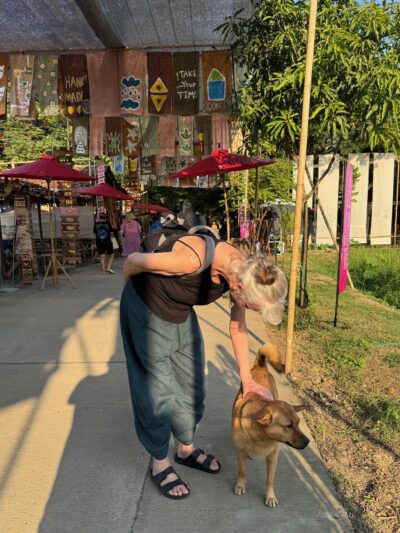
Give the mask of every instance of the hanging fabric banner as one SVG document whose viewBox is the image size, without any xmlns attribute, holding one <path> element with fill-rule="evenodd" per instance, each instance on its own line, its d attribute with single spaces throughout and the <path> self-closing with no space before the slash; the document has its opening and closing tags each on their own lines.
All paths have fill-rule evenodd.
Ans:
<svg viewBox="0 0 400 533">
<path fill-rule="evenodd" d="M 216 150 L 218 148 L 222 148 L 230 151 L 230 133 L 228 120 L 225 115 L 216 115 L 212 115 L 212 142 L 213 150 Z"/>
<path fill-rule="evenodd" d="M 176 159 L 175 157 L 167 157 L 166 160 L 166 170 L 167 174 L 170 174 L 175 173 L 177 168 Z"/>
<path fill-rule="evenodd" d="M 86 56 L 82 54 L 61 55 L 59 61 L 59 93 L 64 114 L 69 117 L 76 117 L 90 114 L 89 91 L 89 87 L 87 67 Z"/>
<path fill-rule="evenodd" d="M 43 116 L 57 116 L 59 111 L 58 92 L 58 56 L 36 56 L 35 61 L 34 75 L 35 81 L 35 92 L 37 100 Z"/>
<path fill-rule="evenodd" d="M 81 155 L 89 155 L 89 131 L 88 133 L 89 122 L 88 117 L 78 117 L 72 119 L 73 135 L 73 146 L 74 154 Z"/>
<path fill-rule="evenodd" d="M 19 55 L 10 55 L 10 62 L 11 96 L 11 101 L 10 110 L 12 115 L 20 118 L 35 119 L 34 97 L 32 99 L 33 85 L 34 55 L 29 55 L 21 54 Z"/>
<path fill-rule="evenodd" d="M 175 157 L 176 153 L 176 116 L 172 115 L 167 115 L 165 116 L 160 116 L 159 123 L 159 155 L 162 157 Z"/>
<path fill-rule="evenodd" d="M 125 156 L 133 159 L 137 158 L 141 156 L 140 131 L 140 125 L 138 117 L 126 117 L 122 119 L 122 128 L 123 148 L 123 152 Z"/>
<path fill-rule="evenodd" d="M 87 54 L 87 65 L 89 81 L 91 114 L 96 117 L 118 116 L 120 114 L 119 99 L 118 60 L 118 53 L 115 51 L 103 51 L 94 53 Z"/>
<path fill-rule="evenodd" d="M 195 115 L 198 110 L 199 78 L 198 71 L 199 56 L 198 52 L 184 52 L 174 54 L 173 59 L 173 65 L 175 89 L 174 94 L 174 113 L 177 115 Z"/>
<path fill-rule="evenodd" d="M 173 77 L 172 66 L 172 54 L 168 52 L 148 52 L 147 57 L 148 83 L 148 113 L 158 115 L 171 114 L 172 110 Z"/>
<path fill-rule="evenodd" d="M 159 151 L 159 137 L 158 133 L 159 129 L 159 117 L 153 116 L 140 117 L 141 134 L 142 154 L 144 156 L 158 155 Z"/>
<path fill-rule="evenodd" d="M 147 113 L 146 71 L 147 63 L 146 53 L 139 51 L 121 51 L 118 55 L 119 74 L 120 86 L 120 114 L 142 115 Z"/>
<path fill-rule="evenodd" d="M 110 156 L 120 155 L 123 153 L 122 144 L 122 121 L 121 117 L 106 117 L 105 122 L 105 153 Z"/>
<path fill-rule="evenodd" d="M 197 140 L 195 136 L 195 140 L 199 141 L 200 147 L 200 157 L 210 155 L 212 150 L 212 135 L 211 116 L 205 116 L 197 115 L 195 118 L 196 130 Z"/>
<path fill-rule="evenodd" d="M 223 50 L 219 51 L 205 52 L 201 53 L 202 67 L 202 82 L 204 108 L 201 110 L 206 113 L 224 113 L 228 112 L 229 103 L 231 99 L 232 91 L 232 73 L 230 53 L 228 50 Z"/>
<path fill-rule="evenodd" d="M 89 154 L 92 156 L 102 156 L 103 154 L 104 135 L 105 129 L 105 117 L 93 117 L 92 114 L 89 118 Z"/>
<path fill-rule="evenodd" d="M 8 57 L 4 54 L 0 54 L 0 119 L 5 118 L 6 116 L 7 91 L 8 73 Z"/>
<path fill-rule="evenodd" d="M 113 173 L 116 174 L 120 174 L 120 175 L 124 173 L 125 159 L 125 157 L 121 155 L 118 155 L 113 157 Z"/>
<path fill-rule="evenodd" d="M 178 135 L 179 141 L 178 154 L 181 156 L 188 156 L 193 154 L 193 116 L 178 116 Z"/>
</svg>

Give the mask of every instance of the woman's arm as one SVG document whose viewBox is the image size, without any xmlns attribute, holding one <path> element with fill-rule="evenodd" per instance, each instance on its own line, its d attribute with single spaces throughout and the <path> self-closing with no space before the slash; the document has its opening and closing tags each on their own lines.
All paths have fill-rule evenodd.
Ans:
<svg viewBox="0 0 400 533">
<path fill-rule="evenodd" d="M 191 236 L 182 238 L 191 248 L 181 244 L 178 240 L 174 245 L 172 251 L 160 253 L 134 253 L 128 256 L 124 264 L 123 271 L 123 275 L 125 282 L 130 277 L 145 272 L 149 272 L 169 276 L 190 274 L 196 272 L 201 265 L 198 260 L 203 261 L 205 256 L 206 246 L 204 239 L 197 237 Z"/>
<path fill-rule="evenodd" d="M 249 355 L 249 341 L 247 328 L 245 320 L 245 307 L 238 304 L 233 300 L 233 305 L 231 309 L 230 330 L 230 334 L 242 384 L 243 392 L 244 397 L 248 392 L 255 392 L 271 400 L 274 399 L 271 392 L 254 381 L 251 374 Z"/>
</svg>

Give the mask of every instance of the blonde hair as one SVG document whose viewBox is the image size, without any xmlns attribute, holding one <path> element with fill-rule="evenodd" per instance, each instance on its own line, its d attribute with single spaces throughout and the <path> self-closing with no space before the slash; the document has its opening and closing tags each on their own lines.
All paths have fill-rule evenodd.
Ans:
<svg viewBox="0 0 400 533">
<path fill-rule="evenodd" d="M 126 215 L 126 221 L 127 223 L 131 222 L 135 218 L 133 213 L 131 212 L 127 212 Z"/>
<path fill-rule="evenodd" d="M 285 306 L 288 287 L 286 277 L 282 270 L 273 264 L 267 257 L 258 255 L 250 255 L 245 257 L 241 254 L 238 254 L 233 257 L 230 268 L 230 272 L 236 274 L 243 287 L 238 292 L 239 297 L 247 304 L 257 305 L 260 309 L 263 319 L 271 324 L 276 325 L 281 322 Z"/>
</svg>

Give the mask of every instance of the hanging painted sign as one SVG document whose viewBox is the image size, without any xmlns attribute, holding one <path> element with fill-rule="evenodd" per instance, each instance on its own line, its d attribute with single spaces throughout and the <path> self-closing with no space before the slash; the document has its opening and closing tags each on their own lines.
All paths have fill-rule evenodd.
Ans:
<svg viewBox="0 0 400 533">
<path fill-rule="evenodd" d="M 151 175 L 153 171 L 152 158 L 151 156 L 140 157 L 140 175 L 142 175 L 146 176 Z"/>
<path fill-rule="evenodd" d="M 20 54 L 10 56 L 11 99 L 10 110 L 12 115 L 22 118 L 35 118 L 34 99 L 32 98 L 33 82 L 34 60 L 33 55 Z"/>
<path fill-rule="evenodd" d="M 59 90 L 60 98 L 63 104 L 64 114 L 69 117 L 78 117 L 84 115 L 90 114 L 89 91 L 89 87 L 87 67 L 86 56 L 82 54 L 75 54 L 71 55 L 61 55 L 59 61 Z"/>
<path fill-rule="evenodd" d="M 105 183 L 106 167 L 106 166 L 104 162 L 101 162 L 97 167 L 96 171 L 96 175 L 97 183 L 98 185 L 104 183 Z"/>
<path fill-rule="evenodd" d="M 226 113 L 228 110 L 228 105 L 232 92 L 232 73 L 230 55 L 229 50 L 221 50 L 223 51 L 204 52 L 201 54 L 203 81 L 202 87 L 204 92 L 203 97 L 203 111 L 206 113 Z"/>
<path fill-rule="evenodd" d="M 120 51 L 118 56 L 120 87 L 120 110 L 121 114 L 125 114 L 142 115 L 147 113 L 146 74 L 147 61 L 145 52 L 137 51 Z"/>
<path fill-rule="evenodd" d="M 88 155 L 89 149 L 88 117 L 80 117 L 72 119 L 73 135 L 73 145 L 74 153 L 78 155 Z"/>
<path fill-rule="evenodd" d="M 140 118 L 141 136 L 142 151 L 142 155 L 145 156 L 157 155 L 159 152 L 159 138 L 158 134 L 159 130 L 159 117 L 148 115 Z"/>
<path fill-rule="evenodd" d="M 193 116 L 178 116 L 178 135 L 179 141 L 178 154 L 181 156 L 188 156 L 193 154 Z"/>
<path fill-rule="evenodd" d="M 185 52 L 173 54 L 173 67 L 175 88 L 174 95 L 174 113 L 178 115 L 195 115 L 198 110 L 199 86 L 199 75 L 198 70 L 199 56 L 198 52 Z"/>
<path fill-rule="evenodd" d="M 43 116 L 54 116 L 58 115 L 59 108 L 58 95 L 58 56 L 37 56 L 35 60 L 35 92 L 37 100 Z"/>
<path fill-rule="evenodd" d="M 229 124 L 228 120 L 226 116 L 221 114 L 213 114 L 212 117 L 212 136 L 213 150 L 220 148 L 230 150 L 230 131 Z"/>
<path fill-rule="evenodd" d="M 159 155 L 162 157 L 175 157 L 176 153 L 176 129 L 177 123 L 175 115 L 166 115 L 160 116 L 159 123 Z"/>
<path fill-rule="evenodd" d="M 171 114 L 172 110 L 173 77 L 172 66 L 172 54 L 168 52 L 148 52 L 147 57 L 148 83 L 148 113 L 158 115 Z"/>
<path fill-rule="evenodd" d="M 339 294 L 346 289 L 347 277 L 347 270 L 349 249 L 350 237 L 351 205 L 352 207 L 352 188 L 353 184 L 352 165 L 347 162 L 345 175 L 343 197 L 343 217 L 341 242 L 339 270 L 338 289 Z"/>
<path fill-rule="evenodd" d="M 105 124 L 105 153 L 110 156 L 120 155 L 123 153 L 122 142 L 122 119 L 119 117 L 106 117 Z"/>
<path fill-rule="evenodd" d="M 122 119 L 122 128 L 123 150 L 124 155 L 130 158 L 135 158 L 140 157 L 141 153 L 140 134 L 140 125 L 138 117 L 126 117 Z"/>
<path fill-rule="evenodd" d="M 118 116 L 120 113 L 118 61 L 118 52 L 114 51 L 102 51 L 99 52 L 87 54 L 87 65 L 89 80 L 91 115 L 97 117 Z"/>
<path fill-rule="evenodd" d="M 0 54 L 0 118 L 5 118 L 6 114 L 7 93 L 8 71 L 8 57 L 4 54 Z"/>
<path fill-rule="evenodd" d="M 125 157 L 121 155 L 118 155 L 113 157 L 113 170 L 114 174 L 124 174 Z"/>
</svg>

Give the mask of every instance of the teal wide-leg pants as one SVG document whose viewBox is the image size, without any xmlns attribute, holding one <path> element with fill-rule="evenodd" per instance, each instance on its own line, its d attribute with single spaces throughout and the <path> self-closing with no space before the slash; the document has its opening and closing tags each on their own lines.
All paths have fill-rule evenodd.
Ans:
<svg viewBox="0 0 400 533">
<path fill-rule="evenodd" d="M 123 340 L 137 435 L 146 450 L 157 459 L 164 459 L 167 455 L 171 431 L 176 439 L 185 444 L 189 444 L 193 442 L 196 425 L 202 417 L 204 409 L 205 389 L 204 369 L 205 363 L 203 339 L 195 312 L 192 312 L 184 323 L 176 324 L 164 321 L 155 315 L 144 303 L 136 293 L 132 283 L 128 281 L 121 296 L 120 317 L 121 332 Z"/>
</svg>

